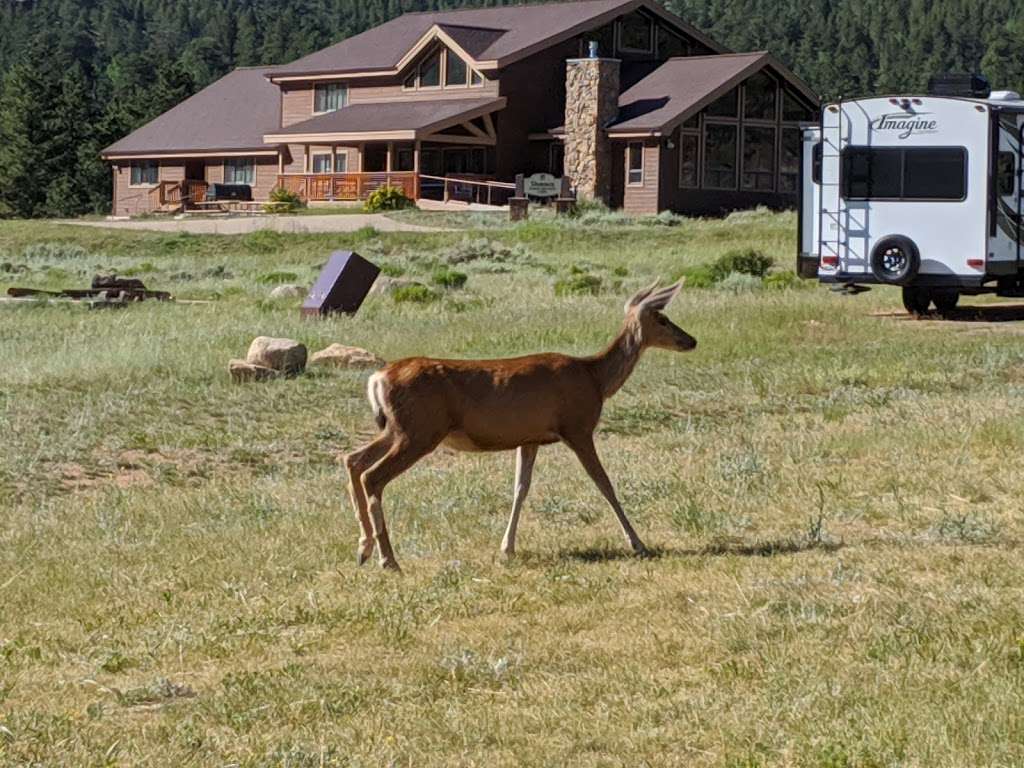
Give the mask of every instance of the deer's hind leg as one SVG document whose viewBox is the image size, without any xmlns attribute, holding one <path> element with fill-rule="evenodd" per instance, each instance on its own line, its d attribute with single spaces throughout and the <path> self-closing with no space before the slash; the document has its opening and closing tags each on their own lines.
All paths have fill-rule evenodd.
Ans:
<svg viewBox="0 0 1024 768">
<path fill-rule="evenodd" d="M 384 455 L 371 467 L 363 473 L 361 480 L 367 502 L 374 537 L 378 548 L 380 567 L 396 570 L 400 570 L 389 539 L 382 508 L 382 493 L 387 484 L 396 477 L 410 468 L 420 459 L 434 450 L 442 439 L 443 434 L 424 439 L 414 440 L 405 435 L 396 435 Z"/>
<path fill-rule="evenodd" d="M 511 514 L 501 547 L 503 554 L 507 557 L 514 557 L 517 529 L 521 510 L 531 484 L 533 468 L 538 451 L 538 445 L 524 445 L 517 448 L 516 461 L 516 474 L 514 488 L 514 496 Z"/>
<path fill-rule="evenodd" d="M 392 441 L 388 433 L 380 435 L 368 444 L 347 455 L 344 460 L 349 479 L 348 487 L 352 502 L 361 531 L 357 553 L 357 564 L 362 565 L 372 556 L 374 545 L 374 533 L 369 514 L 367 501 L 362 482 L 362 475 L 386 453 Z"/>
</svg>

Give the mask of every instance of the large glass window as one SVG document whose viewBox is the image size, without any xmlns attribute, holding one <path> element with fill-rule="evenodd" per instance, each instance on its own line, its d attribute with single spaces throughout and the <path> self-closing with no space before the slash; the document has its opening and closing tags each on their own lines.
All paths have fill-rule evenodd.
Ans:
<svg viewBox="0 0 1024 768">
<path fill-rule="evenodd" d="M 619 29 L 619 49 L 625 51 L 650 53 L 652 49 L 652 21 L 642 14 L 635 12 L 621 18 Z"/>
<path fill-rule="evenodd" d="M 712 117 L 728 117 L 733 118 L 737 117 L 738 90 L 735 89 L 724 95 L 707 107 L 706 111 L 706 115 Z"/>
<path fill-rule="evenodd" d="M 779 192 L 796 192 L 798 187 L 799 171 L 801 161 L 802 135 L 799 128 L 782 128 L 779 182 Z"/>
<path fill-rule="evenodd" d="M 805 106 L 803 101 L 787 88 L 783 92 L 783 99 L 782 120 L 791 122 L 804 121 L 810 122 L 816 120 L 817 116 L 813 110 Z"/>
<path fill-rule="evenodd" d="M 324 83 L 315 85 L 314 96 L 314 112 L 319 113 L 331 112 L 342 108 L 348 104 L 348 86 L 340 83 Z"/>
<path fill-rule="evenodd" d="M 843 196 L 848 199 L 933 200 L 963 200 L 966 195 L 966 172 L 967 154 L 965 148 L 915 148 L 911 149 L 889 148 L 850 147 L 842 151 L 841 184 Z"/>
<path fill-rule="evenodd" d="M 772 191 L 774 187 L 775 167 L 775 129 L 770 127 L 752 126 L 745 126 L 743 133 L 743 163 L 742 186 L 744 190 L 767 191 Z"/>
<path fill-rule="evenodd" d="M 312 173 L 322 174 L 331 173 L 333 165 L 332 159 L 332 155 L 328 153 L 312 154 Z"/>
<path fill-rule="evenodd" d="M 685 40 L 666 28 L 659 24 L 657 30 L 657 50 L 660 58 L 684 57 L 690 55 L 690 46 Z"/>
<path fill-rule="evenodd" d="M 707 124 L 705 134 L 705 166 L 704 181 L 706 187 L 720 189 L 735 189 L 737 185 L 737 127 L 733 125 L 727 125 Z"/>
<path fill-rule="evenodd" d="M 446 55 L 447 59 L 445 82 L 446 86 L 463 86 L 467 85 L 467 79 L 468 71 L 466 63 L 459 56 L 449 50 Z"/>
<path fill-rule="evenodd" d="M 627 182 L 631 185 L 642 185 L 644 182 L 644 171 L 643 167 L 644 149 L 642 142 L 631 142 L 628 147 Z"/>
<path fill-rule="evenodd" d="M 134 186 L 157 185 L 159 177 L 159 161 L 151 160 L 143 160 L 141 161 L 133 161 L 130 165 L 130 185 Z"/>
<path fill-rule="evenodd" d="M 776 120 L 776 84 L 773 78 L 761 71 L 746 80 L 744 88 L 744 118 L 748 120 L 758 119 L 763 120 Z"/>
<path fill-rule="evenodd" d="M 239 184 L 250 185 L 254 184 L 255 178 L 255 168 L 254 161 L 250 158 L 230 158 L 225 160 L 224 171 L 224 183 L 229 184 Z"/>
<path fill-rule="evenodd" d="M 335 173 L 348 173 L 348 152 L 337 152 L 334 157 L 334 169 Z"/>
<path fill-rule="evenodd" d="M 440 86 L 440 51 L 430 56 L 420 67 L 420 75 L 419 86 L 425 88 Z"/>
<path fill-rule="evenodd" d="M 680 139 L 680 188 L 695 188 L 699 186 L 699 134 L 682 133 Z"/>
</svg>

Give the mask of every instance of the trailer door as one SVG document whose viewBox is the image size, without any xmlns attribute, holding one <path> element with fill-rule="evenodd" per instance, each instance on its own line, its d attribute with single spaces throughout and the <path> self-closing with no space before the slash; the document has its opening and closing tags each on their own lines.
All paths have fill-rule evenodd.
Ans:
<svg viewBox="0 0 1024 768">
<path fill-rule="evenodd" d="M 1022 253 L 1020 244 L 1021 234 L 1021 186 L 1020 182 L 1022 159 L 1020 116 L 1013 113 L 994 113 L 994 132 L 997 136 L 993 161 L 993 195 L 994 207 L 990 214 L 988 259 L 989 269 L 997 274 L 1005 274 L 1019 270 Z"/>
</svg>

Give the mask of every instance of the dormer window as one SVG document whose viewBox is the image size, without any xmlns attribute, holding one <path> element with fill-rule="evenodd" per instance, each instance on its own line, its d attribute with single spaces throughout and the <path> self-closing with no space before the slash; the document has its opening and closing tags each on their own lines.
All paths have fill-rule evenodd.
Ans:
<svg viewBox="0 0 1024 768">
<path fill-rule="evenodd" d="M 441 53 L 438 51 L 426 59 L 420 67 L 420 72 L 419 87 L 424 88 L 428 88 L 439 87 L 441 82 Z"/>
<path fill-rule="evenodd" d="M 635 12 L 623 17 L 618 26 L 618 47 L 620 51 L 635 53 L 653 53 L 653 24 L 651 19 L 641 13 Z"/>
<path fill-rule="evenodd" d="M 450 51 L 446 51 L 446 69 L 445 82 L 446 86 L 467 86 L 468 68 L 465 61 Z"/>
<path fill-rule="evenodd" d="M 348 86 L 340 83 L 323 83 L 315 85 L 314 94 L 314 113 L 324 113 L 336 111 L 348 105 Z"/>
</svg>

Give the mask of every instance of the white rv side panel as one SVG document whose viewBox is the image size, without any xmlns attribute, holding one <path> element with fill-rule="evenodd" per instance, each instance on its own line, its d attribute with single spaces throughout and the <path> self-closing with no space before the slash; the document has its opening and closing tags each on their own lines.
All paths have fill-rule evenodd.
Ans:
<svg viewBox="0 0 1024 768">
<path fill-rule="evenodd" d="M 814 148 L 820 141 L 821 132 L 819 127 L 811 127 L 803 129 L 802 140 L 801 176 L 802 184 L 800 199 L 800 217 L 799 251 L 802 256 L 820 258 L 819 231 L 820 186 L 814 181 Z"/>
</svg>

